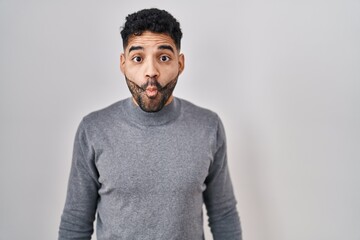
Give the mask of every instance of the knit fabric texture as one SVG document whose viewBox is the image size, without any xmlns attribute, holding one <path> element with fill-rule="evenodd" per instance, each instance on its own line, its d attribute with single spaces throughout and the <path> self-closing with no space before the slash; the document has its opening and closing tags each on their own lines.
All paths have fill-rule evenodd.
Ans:
<svg viewBox="0 0 360 240">
<path fill-rule="evenodd" d="M 97 240 L 123 239 L 160 240 L 204 240 L 202 205 L 206 206 L 210 225 L 214 240 L 241 240 L 241 228 L 227 163 L 225 133 L 220 119 L 214 112 L 198 107 L 187 101 L 176 98 L 159 112 L 151 113 L 142 111 L 130 97 L 101 110 L 89 114 L 82 119 L 76 134 L 66 200 L 59 229 L 59 240 L 72 239 L 91 239 L 95 217 Z"/>
</svg>

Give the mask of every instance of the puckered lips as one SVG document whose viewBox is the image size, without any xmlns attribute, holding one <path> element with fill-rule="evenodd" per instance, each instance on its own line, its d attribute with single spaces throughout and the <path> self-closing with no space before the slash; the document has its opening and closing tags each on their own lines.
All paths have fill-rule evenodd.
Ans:
<svg viewBox="0 0 360 240">
<path fill-rule="evenodd" d="M 158 88 L 156 86 L 152 85 L 148 86 L 146 89 L 146 93 L 147 97 L 152 99 L 156 97 L 158 93 Z"/>
</svg>

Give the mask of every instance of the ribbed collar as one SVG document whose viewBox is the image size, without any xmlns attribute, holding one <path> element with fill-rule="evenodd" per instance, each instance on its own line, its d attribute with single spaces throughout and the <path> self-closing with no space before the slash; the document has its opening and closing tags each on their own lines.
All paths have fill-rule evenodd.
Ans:
<svg viewBox="0 0 360 240">
<path fill-rule="evenodd" d="M 180 115 L 181 103 L 178 99 L 174 97 L 171 103 L 163 107 L 163 109 L 158 112 L 145 112 L 138 106 L 134 103 L 131 97 L 125 100 L 125 110 L 131 121 L 140 125 L 147 126 L 154 126 L 163 125 L 172 121 L 176 119 Z"/>
</svg>

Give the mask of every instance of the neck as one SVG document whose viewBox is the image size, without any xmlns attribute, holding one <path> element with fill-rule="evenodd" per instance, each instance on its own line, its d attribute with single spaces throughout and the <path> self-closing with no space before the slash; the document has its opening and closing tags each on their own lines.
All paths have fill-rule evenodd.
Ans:
<svg viewBox="0 0 360 240">
<path fill-rule="evenodd" d="M 128 98 L 128 103 L 126 108 L 126 112 L 134 123 L 145 126 L 151 126 L 162 125 L 172 121 L 176 119 L 180 114 L 181 108 L 180 101 L 175 98 L 171 96 L 164 107 L 160 111 L 156 112 L 146 112 L 141 109 L 133 98 Z"/>
</svg>

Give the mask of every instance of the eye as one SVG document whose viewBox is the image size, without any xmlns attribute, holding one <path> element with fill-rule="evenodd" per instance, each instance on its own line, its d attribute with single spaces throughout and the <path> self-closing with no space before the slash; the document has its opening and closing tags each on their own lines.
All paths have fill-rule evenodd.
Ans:
<svg viewBox="0 0 360 240">
<path fill-rule="evenodd" d="M 142 60 L 143 59 L 139 56 L 136 56 L 132 58 L 132 62 L 133 61 L 137 63 L 140 63 Z"/>
<path fill-rule="evenodd" d="M 163 55 L 161 56 L 160 57 L 160 61 L 162 62 L 166 62 L 170 60 L 170 57 L 166 56 L 167 55 Z"/>
</svg>

